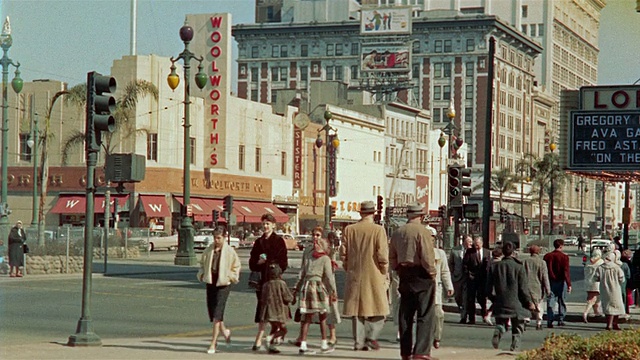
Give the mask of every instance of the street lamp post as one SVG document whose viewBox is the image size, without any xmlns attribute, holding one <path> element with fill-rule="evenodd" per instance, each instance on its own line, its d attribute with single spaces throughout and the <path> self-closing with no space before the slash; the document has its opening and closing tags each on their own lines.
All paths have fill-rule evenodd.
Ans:
<svg viewBox="0 0 640 360">
<path fill-rule="evenodd" d="M 8 112 L 8 93 L 7 88 L 9 67 L 13 65 L 16 69 L 14 78 L 12 81 L 12 88 L 17 93 L 21 92 L 23 85 L 23 81 L 20 77 L 20 73 L 19 69 L 20 63 L 14 63 L 8 56 L 8 51 L 12 44 L 12 41 L 9 17 L 7 17 L 3 25 L 2 32 L 0 36 L 0 45 L 3 51 L 3 55 L 0 61 L 0 65 L 2 68 L 2 163 L 1 195 L 0 204 L 0 239 L 6 239 L 9 232 L 9 222 L 8 217 L 9 213 L 8 202 L 8 153 L 9 149 L 8 142 L 9 125 Z"/>
<path fill-rule="evenodd" d="M 33 172 L 32 183 L 33 187 L 32 198 L 32 217 L 31 226 L 35 227 L 39 224 L 38 219 L 38 193 L 37 189 L 38 181 L 38 147 L 39 137 L 38 120 L 38 116 L 35 112 L 33 115 L 33 124 L 32 133 L 27 143 L 28 146 L 31 150 L 31 160 L 33 163 Z M 39 237 L 39 231 L 38 234 Z"/>
<path fill-rule="evenodd" d="M 451 250 L 456 245 L 455 242 L 458 230 L 457 221 L 457 210 L 452 207 L 449 200 L 449 195 L 447 190 L 447 217 L 451 215 L 454 217 L 454 223 L 452 228 L 449 219 L 446 219 L 445 224 L 445 236 L 446 240 L 445 250 Z M 452 139 L 455 129 L 454 119 L 456 115 L 453 101 L 451 101 L 447 114 L 446 114 L 449 119 L 449 122 L 444 130 L 448 137 L 447 148 L 448 146 L 447 161 L 447 165 L 449 165 L 452 156 L 451 152 L 452 144 Z M 451 188 L 447 186 L 447 189 Z"/>
<path fill-rule="evenodd" d="M 583 211 L 584 193 L 588 192 L 589 190 L 585 185 L 585 179 L 581 177 L 579 181 L 579 187 L 576 187 L 574 191 L 579 192 L 580 200 L 580 234 L 578 235 L 582 236 L 583 234 Z"/>
<path fill-rule="evenodd" d="M 552 160 L 550 177 L 549 210 L 549 235 L 554 235 L 554 210 L 555 184 L 556 170 L 557 164 L 554 156 L 550 159 Z M 548 146 L 552 154 L 556 148 L 556 143 L 552 143 Z"/>
<path fill-rule="evenodd" d="M 203 89 L 206 84 L 207 79 L 206 75 L 202 72 L 202 64 L 203 58 L 195 55 L 188 48 L 191 41 L 194 35 L 194 29 L 185 22 L 185 25 L 179 30 L 180 37 L 184 44 L 184 50 L 179 54 L 177 58 L 171 58 L 171 72 L 167 77 L 168 84 L 172 90 L 176 89 L 179 83 L 179 77 L 176 73 L 175 62 L 182 59 L 183 63 L 185 83 L 184 88 L 184 149 L 183 172 L 183 205 L 181 209 L 181 221 L 178 233 L 178 249 L 174 261 L 174 265 L 185 265 L 189 266 L 197 264 L 193 246 L 194 230 L 191 217 L 188 210 L 190 207 L 190 166 L 191 162 L 190 121 L 190 62 L 194 59 L 199 61 L 198 72 L 195 77 L 195 82 L 199 89 Z"/>
<path fill-rule="evenodd" d="M 324 112 L 325 125 L 322 128 L 318 130 L 318 136 L 315 144 L 319 149 L 323 144 L 322 138 L 320 136 L 320 132 L 325 131 L 326 154 L 325 165 L 325 190 L 324 229 L 325 235 L 329 233 L 331 229 L 330 227 L 331 217 L 330 192 L 331 175 L 330 168 L 330 160 L 331 152 L 336 150 L 339 146 L 339 141 L 337 137 L 337 130 L 330 126 L 329 122 L 333 116 L 329 109 Z M 333 131 L 336 136 L 332 141 L 330 131 Z"/>
</svg>

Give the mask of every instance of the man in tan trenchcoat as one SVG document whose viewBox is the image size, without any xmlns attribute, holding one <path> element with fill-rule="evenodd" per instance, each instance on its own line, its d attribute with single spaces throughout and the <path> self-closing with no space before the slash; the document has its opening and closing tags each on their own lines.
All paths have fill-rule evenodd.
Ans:
<svg viewBox="0 0 640 360">
<path fill-rule="evenodd" d="M 360 212 L 362 219 L 357 223 L 346 227 L 343 233 L 343 243 L 339 250 L 346 276 L 344 306 L 343 310 L 344 316 L 353 317 L 354 350 L 380 349 L 377 339 L 383 327 L 385 318 L 389 313 L 389 308 L 387 295 L 388 251 L 388 243 L 386 233 L 383 227 L 374 223 L 373 216 L 376 210 L 375 205 L 371 200 L 360 203 Z"/>
</svg>

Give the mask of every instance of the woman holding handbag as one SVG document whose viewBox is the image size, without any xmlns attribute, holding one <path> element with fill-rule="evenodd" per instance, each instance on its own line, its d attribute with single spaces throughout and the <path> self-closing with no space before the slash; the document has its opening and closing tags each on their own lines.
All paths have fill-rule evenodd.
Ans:
<svg viewBox="0 0 640 360">
<path fill-rule="evenodd" d="M 207 351 L 208 355 L 216 353 L 217 339 L 221 331 L 226 341 L 229 344 L 231 334 L 230 330 L 224 328 L 223 316 L 230 289 L 230 284 L 238 283 L 240 274 L 241 262 L 235 250 L 224 241 L 223 231 L 217 228 L 213 233 L 214 242 L 203 251 L 200 263 L 200 269 L 197 275 L 199 281 L 206 283 L 206 289 L 207 307 L 210 321 L 213 323 L 212 338 L 211 343 Z"/>
<path fill-rule="evenodd" d="M 11 229 L 8 237 L 9 249 L 9 253 L 10 277 L 24 277 L 20 267 L 24 267 L 24 246 L 27 239 L 25 231 L 24 232 L 22 221 L 17 221 L 16 225 Z"/>
<path fill-rule="evenodd" d="M 255 241 L 250 253 L 249 266 L 251 271 L 260 273 L 260 279 L 254 279 L 259 282 L 255 285 L 257 301 L 254 320 L 258 325 L 258 330 L 252 350 L 257 352 L 262 346 L 262 337 L 264 336 L 265 324 L 261 320 L 260 316 L 262 312 L 262 285 L 266 282 L 269 266 L 271 264 L 278 264 L 283 273 L 287 269 L 288 265 L 287 249 L 283 238 L 274 232 L 276 224 L 275 218 L 269 213 L 262 215 L 261 219 L 263 232 L 262 236 Z"/>
</svg>

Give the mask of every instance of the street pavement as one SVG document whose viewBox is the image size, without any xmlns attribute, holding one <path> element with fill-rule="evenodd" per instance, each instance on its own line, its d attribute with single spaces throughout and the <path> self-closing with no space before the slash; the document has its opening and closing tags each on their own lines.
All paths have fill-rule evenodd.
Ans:
<svg viewBox="0 0 640 360">
<path fill-rule="evenodd" d="M 227 309 L 225 321 L 233 333 L 231 346 L 219 345 L 220 353 L 213 355 L 206 354 L 210 336 L 209 324 L 203 320 L 203 289 L 195 280 L 196 267 L 177 267 L 172 265 L 173 253 L 165 252 L 139 258 L 109 261 L 107 274 L 93 273 L 93 317 L 96 333 L 102 338 L 102 347 L 66 347 L 67 337 L 72 334 L 78 318 L 80 306 L 81 274 L 57 275 L 28 275 L 21 279 L 0 277 L 0 308 L 2 312 L 0 328 L 0 359 L 189 359 L 210 358 L 233 359 L 258 359 L 267 356 L 266 352 L 257 353 L 250 351 L 256 326 L 251 323 L 255 301 L 254 295 L 243 287 L 247 273 L 243 271 L 243 278 L 233 291 Z M 500 350 L 492 349 L 490 343 L 492 328 L 484 324 L 472 325 L 457 325 L 458 316 L 454 304 L 445 304 L 446 318 L 443 346 L 432 353 L 439 359 L 493 359 L 514 358 L 514 354 L 506 351 L 510 342 L 510 336 L 505 337 Z M 581 314 L 583 310 L 580 273 L 581 269 L 580 261 L 576 256 L 572 261 L 572 276 L 574 280 L 574 291 L 569 297 L 567 323 L 566 328 L 545 329 L 541 331 L 529 330 L 524 334 L 523 345 L 525 349 L 537 347 L 550 332 L 574 332 L 587 337 L 605 328 L 598 318 L 595 324 L 582 324 Z M 312 355 L 318 359 L 399 359 L 399 349 L 392 324 L 387 324 L 381 337 L 382 350 L 357 353 L 351 350 L 350 321 L 346 320 L 338 326 L 338 345 L 334 353 Z M 275 359 L 285 359 L 297 355 L 297 348 L 283 344 L 281 355 L 267 355 Z M 310 332 L 309 345 L 316 348 L 320 342 L 317 326 L 313 326 Z M 293 253 L 290 257 L 291 268 L 300 267 L 300 253 Z M 298 330 L 299 325 L 291 322 L 289 338 L 293 338 Z M 640 318 L 640 309 L 632 308 L 632 320 L 637 323 Z M 287 273 L 287 283 L 295 280 L 296 270 Z M 104 271 L 102 263 L 95 261 L 94 272 Z M 242 262 L 246 264 L 248 252 L 239 251 Z M 337 273 L 338 283 L 343 283 L 343 274 Z"/>
</svg>

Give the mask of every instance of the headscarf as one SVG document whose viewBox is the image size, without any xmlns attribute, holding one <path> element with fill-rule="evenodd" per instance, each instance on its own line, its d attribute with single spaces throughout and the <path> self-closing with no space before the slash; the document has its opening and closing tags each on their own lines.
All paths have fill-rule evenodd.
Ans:
<svg viewBox="0 0 640 360">
<path fill-rule="evenodd" d="M 334 272 L 338 267 L 337 263 L 332 259 L 329 253 L 330 249 L 328 242 L 324 239 L 321 239 L 314 241 L 314 248 L 312 252 L 313 259 L 317 259 L 323 256 L 328 256 L 331 260 L 332 268 Z M 316 244 L 320 245 L 321 249 L 322 250 L 317 250 L 316 248 Z"/>
<path fill-rule="evenodd" d="M 619 250 L 616 250 L 613 252 L 615 257 L 614 263 L 620 266 L 622 265 L 622 261 L 620 260 L 621 258 L 621 254 Z"/>
<path fill-rule="evenodd" d="M 608 252 L 605 257 L 605 261 L 613 263 L 615 262 L 616 257 L 614 252 Z"/>
<path fill-rule="evenodd" d="M 592 253 L 590 258 L 592 262 L 595 262 L 602 257 L 602 253 L 600 249 L 595 249 Z"/>
</svg>

